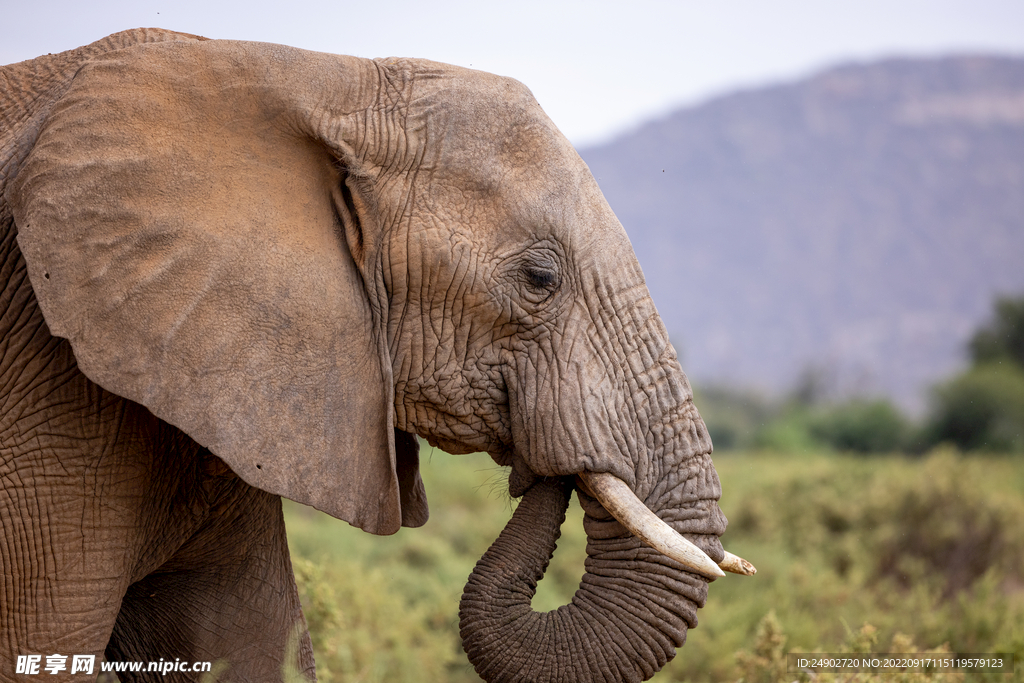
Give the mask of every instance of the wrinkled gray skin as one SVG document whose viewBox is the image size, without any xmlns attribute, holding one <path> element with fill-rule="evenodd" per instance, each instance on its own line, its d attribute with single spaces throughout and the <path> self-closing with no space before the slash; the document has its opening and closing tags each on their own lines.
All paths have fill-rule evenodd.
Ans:
<svg viewBox="0 0 1024 683">
<path fill-rule="evenodd" d="M 510 492 L 524 497 L 511 522 L 471 576 L 461 608 L 463 638 L 472 663 L 491 681 L 633 681 L 648 678 L 675 654 L 706 596 L 707 582 L 640 543 L 582 492 L 589 543 L 586 575 L 572 604 L 545 615 L 530 611 L 530 595 L 549 558 L 577 472 L 610 472 L 623 479 L 650 508 L 719 562 L 724 522 L 708 436 L 625 234 L 584 164 L 522 85 L 512 80 L 421 60 L 362 60 L 261 44 L 209 41 L 156 29 L 120 33 L 85 48 L 5 67 L 0 74 L 0 453 L 0 680 L 12 680 L 17 654 L 95 654 L 118 660 L 228 660 L 231 680 L 279 680 L 290 633 L 302 634 L 296 665 L 312 677 L 313 661 L 287 554 L 279 495 L 310 504 L 377 534 L 427 520 L 413 433 L 450 452 L 486 451 L 511 470 Z M 160 680 L 195 680 L 199 675 L 176 673 Z"/>
</svg>

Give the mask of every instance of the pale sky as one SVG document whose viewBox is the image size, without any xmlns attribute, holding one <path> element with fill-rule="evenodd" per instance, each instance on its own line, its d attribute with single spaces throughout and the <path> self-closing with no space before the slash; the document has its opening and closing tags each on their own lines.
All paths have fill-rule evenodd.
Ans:
<svg viewBox="0 0 1024 683">
<path fill-rule="evenodd" d="M 549 0 L 521 0 L 516 2 L 392 0 L 369 2 L 291 0 L 287 2 L 192 0 L 35 0 L 31 2 L 6 0 L 0 14 L 4 26 L 0 65 L 77 47 L 119 30 L 141 26 L 161 27 L 213 37 L 276 42 L 308 49 L 370 57 L 424 57 L 515 77 L 529 86 L 548 114 L 578 148 L 599 142 L 648 119 L 731 90 L 791 80 L 843 62 L 892 56 L 984 52 L 1024 55 L 1024 0 L 785 0 L 588 2 Z"/>
</svg>

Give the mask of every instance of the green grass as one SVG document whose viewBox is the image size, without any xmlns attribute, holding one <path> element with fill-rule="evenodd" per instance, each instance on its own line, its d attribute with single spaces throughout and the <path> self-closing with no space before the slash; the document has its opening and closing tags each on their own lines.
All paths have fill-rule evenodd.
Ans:
<svg viewBox="0 0 1024 683">
<path fill-rule="evenodd" d="M 487 455 L 453 456 L 427 448 L 422 470 L 431 510 L 430 520 L 421 529 L 403 529 L 391 537 L 372 536 L 304 506 L 284 501 L 289 541 L 305 613 L 309 623 L 321 681 L 478 681 L 462 650 L 458 632 L 458 604 L 462 587 L 473 567 L 505 523 L 512 509 L 509 497 L 497 494 L 500 471 Z"/>
<path fill-rule="evenodd" d="M 793 681 L 799 676 L 784 672 L 784 655 L 789 650 L 840 652 L 862 647 L 870 635 L 872 652 L 927 650 L 945 647 L 954 652 L 1015 652 L 1019 664 L 1012 680 L 1024 680 L 1024 464 L 1024 460 L 939 452 L 922 459 L 802 454 L 731 453 L 715 457 L 724 492 L 721 504 L 731 523 L 723 544 L 759 567 L 756 578 L 728 576 L 711 584 L 708 602 L 682 650 L 654 681 Z M 392 537 L 371 536 L 302 506 L 286 502 L 285 510 L 293 558 L 322 681 L 478 681 L 465 658 L 458 635 L 458 601 L 467 575 L 507 520 L 514 506 L 505 492 L 505 474 L 486 455 L 452 456 L 427 448 L 422 470 L 431 506 L 431 520 L 421 529 L 404 529 Z M 573 502 L 554 561 L 534 600 L 535 609 L 552 609 L 570 600 L 582 572 L 585 544 L 579 507 Z M 871 676 L 859 675 L 841 680 L 869 680 Z"/>
<path fill-rule="evenodd" d="M 722 506 L 731 523 L 724 540 L 728 548 L 757 564 L 760 573 L 750 580 L 727 578 L 712 585 L 701 623 L 662 680 L 735 680 L 738 676 L 735 653 L 753 650 L 758 626 L 766 615 L 773 612 L 791 650 L 841 652 L 865 623 L 874 626 L 881 653 L 898 636 L 908 637 L 924 652 L 947 644 L 955 652 L 1015 652 L 1019 660 L 1024 654 L 1024 570 L 1020 564 L 1024 550 L 1024 460 L 966 457 L 940 451 L 924 459 L 746 454 L 715 459 L 723 484 Z"/>
</svg>

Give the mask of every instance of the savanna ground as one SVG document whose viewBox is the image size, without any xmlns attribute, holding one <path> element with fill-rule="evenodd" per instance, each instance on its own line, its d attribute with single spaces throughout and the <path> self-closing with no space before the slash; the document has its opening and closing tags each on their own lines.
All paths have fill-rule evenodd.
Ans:
<svg viewBox="0 0 1024 683">
<path fill-rule="evenodd" d="M 1015 653 L 1015 674 L 967 674 L 970 680 L 1024 681 L 1024 458 L 966 455 L 940 449 L 916 458 L 897 456 L 847 456 L 821 452 L 798 453 L 732 452 L 714 456 L 724 490 L 721 506 L 731 521 L 724 542 L 728 549 L 752 561 L 760 570 L 755 578 L 728 576 L 711 584 L 708 601 L 684 647 L 654 681 L 778 683 L 794 681 L 964 681 L 964 674 L 809 675 L 785 672 L 788 651 Z M 463 654 L 458 633 L 458 601 L 468 573 L 508 519 L 515 503 L 505 494 L 505 473 L 485 455 L 453 456 L 426 447 L 422 452 L 422 471 L 431 507 L 430 521 L 421 529 L 404 529 L 393 537 L 374 537 L 299 505 L 285 501 L 290 545 L 317 658 L 320 681 L 402 682 L 479 681 Z M 569 601 L 581 577 L 585 548 L 580 509 L 573 500 L 555 557 L 533 603 L 536 609 L 550 610 Z"/>
</svg>

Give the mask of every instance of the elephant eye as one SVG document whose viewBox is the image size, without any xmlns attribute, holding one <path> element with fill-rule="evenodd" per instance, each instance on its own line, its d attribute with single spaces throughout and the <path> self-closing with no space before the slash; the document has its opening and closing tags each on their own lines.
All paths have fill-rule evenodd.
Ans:
<svg viewBox="0 0 1024 683">
<path fill-rule="evenodd" d="M 530 286 L 539 290 L 553 290 L 557 288 L 558 282 L 557 274 L 551 270 L 531 266 L 524 268 L 524 274 Z"/>
</svg>

